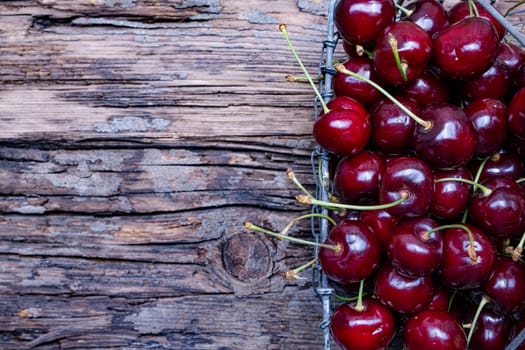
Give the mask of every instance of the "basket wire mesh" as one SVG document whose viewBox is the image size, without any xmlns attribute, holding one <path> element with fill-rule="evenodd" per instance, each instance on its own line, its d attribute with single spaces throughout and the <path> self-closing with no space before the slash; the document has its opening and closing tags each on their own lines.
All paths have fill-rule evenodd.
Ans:
<svg viewBox="0 0 525 350">
<path fill-rule="evenodd" d="M 322 78 L 319 83 L 319 89 L 325 102 L 329 102 L 333 96 L 332 81 L 336 71 L 332 65 L 336 47 L 340 37 L 335 28 L 335 8 L 338 0 L 330 0 L 328 9 L 326 38 L 323 42 L 319 66 L 319 74 Z M 314 289 L 321 302 L 322 308 L 322 320 L 320 324 L 323 338 L 323 350 L 331 350 L 330 320 L 332 311 L 332 301 L 335 291 L 330 285 L 328 278 L 323 273 L 320 267 L 316 266 L 313 270 L 312 280 Z M 318 146 L 312 153 L 311 158 L 312 168 L 316 189 L 316 198 L 325 201 L 329 201 L 330 185 L 330 171 L 329 167 L 330 153 Z M 494 7 L 495 1 L 475 0 L 504 26 L 507 31 L 521 46 L 525 48 L 525 36 Z M 324 242 L 328 236 L 329 228 L 327 219 L 312 218 L 311 227 L 316 242 Z M 516 350 L 525 340 L 525 328 L 506 346 L 505 350 Z M 314 205 L 311 211 L 328 215 L 328 210 Z M 320 101 L 316 98 L 314 102 L 314 118 L 318 117 Z M 317 246 L 314 250 L 314 256 L 319 255 Z M 523 11 L 515 11 L 516 14 L 522 14 Z"/>
</svg>

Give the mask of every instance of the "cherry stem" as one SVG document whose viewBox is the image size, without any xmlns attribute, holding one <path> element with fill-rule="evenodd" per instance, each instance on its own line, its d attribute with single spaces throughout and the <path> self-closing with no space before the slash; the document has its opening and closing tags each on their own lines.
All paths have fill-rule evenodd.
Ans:
<svg viewBox="0 0 525 350">
<path fill-rule="evenodd" d="M 365 280 L 364 279 L 360 281 L 359 289 L 358 293 L 356 307 L 355 305 L 355 310 L 360 312 L 364 310 L 365 308 L 363 302 L 364 288 L 364 284 Z"/>
<path fill-rule="evenodd" d="M 254 224 L 250 222 L 245 222 L 244 227 L 249 230 L 266 234 L 275 237 L 279 239 L 285 239 L 297 243 L 307 245 L 320 247 L 330 249 L 338 252 L 342 249 L 340 245 L 332 245 L 314 242 L 301 239 L 282 234 L 283 233 L 278 233 L 265 229 Z"/>
<path fill-rule="evenodd" d="M 464 224 L 446 224 L 448 225 L 444 225 L 433 228 L 427 231 L 427 234 L 441 230 L 443 230 L 457 228 L 465 230 L 467 233 L 469 238 L 468 255 L 474 265 L 478 260 L 478 257 L 475 251 L 474 243 L 475 245 L 475 243 L 473 234 L 470 228 Z"/>
<path fill-rule="evenodd" d="M 318 259 L 314 259 L 294 269 L 285 272 L 283 275 L 287 280 L 299 279 L 303 279 L 305 278 L 299 276 L 298 274 L 302 271 L 316 264 Z"/>
<path fill-rule="evenodd" d="M 388 37 L 387 39 L 390 46 L 392 50 L 397 67 L 404 81 L 406 82 L 408 81 L 407 72 L 406 74 L 407 68 L 407 67 L 406 63 L 401 62 L 401 59 L 399 55 L 398 44 L 398 42 L 396 38 L 390 33 L 388 33 Z"/>
<path fill-rule="evenodd" d="M 479 183 L 479 180 L 481 176 L 481 174 L 486 164 L 490 158 L 483 159 L 483 160 L 478 168 L 474 178 L 474 182 Z M 463 214 L 463 216 L 461 221 L 464 225 L 467 221 L 468 213 L 468 208 L 466 208 Z M 477 187 L 474 187 L 473 192 L 474 194 L 477 188 Z M 496 157 L 496 154 L 492 156 L 492 158 Z M 498 154 L 497 154 L 498 156 L 500 155 Z"/>
<path fill-rule="evenodd" d="M 475 6 L 474 0 L 468 0 L 468 4 L 470 13 L 470 17 L 479 17 L 479 12 L 476 5 Z"/>
<path fill-rule="evenodd" d="M 295 76 L 291 74 L 285 76 L 285 80 L 289 82 L 309 82 L 308 78 L 305 76 Z M 313 78 L 311 78 L 315 81 L 320 81 L 322 78 L 318 76 Z"/>
<path fill-rule="evenodd" d="M 397 206 L 405 201 L 410 195 L 405 191 L 401 191 L 399 199 L 392 202 L 374 205 L 360 205 L 337 203 L 324 201 L 308 196 L 296 196 L 297 201 L 302 204 L 311 205 L 316 205 L 330 209 L 343 209 L 363 211 L 368 210 L 379 210 L 386 209 Z"/>
<path fill-rule="evenodd" d="M 414 11 L 410 10 L 405 7 L 401 5 L 396 2 L 395 5 L 395 7 L 405 14 L 407 17 L 411 15 Z"/>
<path fill-rule="evenodd" d="M 525 183 L 525 178 L 521 178 L 517 180 L 516 179 L 516 183 L 520 184 L 521 183 Z"/>
<path fill-rule="evenodd" d="M 365 49 L 364 47 L 360 45 L 356 45 L 355 50 L 356 50 L 356 54 L 361 57 L 364 53 L 369 59 L 372 59 L 373 55 L 373 52 L 370 51 Z"/>
<path fill-rule="evenodd" d="M 483 295 L 479 305 L 478 306 L 471 324 L 467 338 L 467 349 L 474 332 L 475 326 L 477 322 L 481 312 L 486 304 L 490 302 L 490 298 L 488 296 L 484 295 Z"/>
<path fill-rule="evenodd" d="M 325 102 L 307 70 L 306 69 L 298 55 L 293 44 L 292 43 L 289 37 L 286 24 L 279 24 L 279 28 L 283 35 L 291 51 L 302 70 L 313 89 L 320 102 L 324 112 L 326 114 L 329 110 Z"/>
<path fill-rule="evenodd" d="M 524 244 L 525 246 L 525 232 L 524 232 L 517 246 L 510 252 L 512 260 L 515 261 L 519 261 L 522 255 L 523 249 Z"/>
<path fill-rule="evenodd" d="M 361 75 L 351 71 L 347 69 L 344 65 L 339 63 L 334 65 L 334 67 L 337 71 L 351 76 L 357 79 L 365 82 L 377 89 L 379 91 L 387 98 L 391 101 L 414 120 L 414 121 L 420 125 L 426 130 L 430 129 L 432 126 L 432 122 L 424 120 L 416 115 L 378 84 L 371 80 Z"/>
<path fill-rule="evenodd" d="M 484 196 L 489 196 L 492 192 L 492 190 L 487 187 L 476 182 L 475 181 L 463 178 L 447 177 L 435 180 L 435 182 L 439 182 L 454 181 L 467 183 L 477 188 L 482 191 Z"/>
</svg>

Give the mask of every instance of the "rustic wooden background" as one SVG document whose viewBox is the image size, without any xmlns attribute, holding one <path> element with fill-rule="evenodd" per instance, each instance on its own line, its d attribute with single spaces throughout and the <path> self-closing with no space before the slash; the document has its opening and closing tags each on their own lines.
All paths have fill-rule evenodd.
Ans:
<svg viewBox="0 0 525 350">
<path fill-rule="evenodd" d="M 293 196 L 298 193 L 285 174 L 290 166 L 310 185 L 311 122 L 313 117 L 313 93 L 306 84 L 285 82 L 286 73 L 301 74 L 277 26 L 287 22 L 292 37 L 307 67 L 316 74 L 326 25 L 326 3 L 313 0 L 286 1 L 190 0 L 21 0 L 0 2 L 0 349 L 317 349 L 322 343 L 320 335 L 321 307 L 309 281 L 285 281 L 279 274 L 313 258 L 312 250 L 245 231 L 242 225 L 246 219 L 276 230 L 307 209 L 294 203 Z M 293 234 L 311 238 L 305 222 Z"/>
</svg>

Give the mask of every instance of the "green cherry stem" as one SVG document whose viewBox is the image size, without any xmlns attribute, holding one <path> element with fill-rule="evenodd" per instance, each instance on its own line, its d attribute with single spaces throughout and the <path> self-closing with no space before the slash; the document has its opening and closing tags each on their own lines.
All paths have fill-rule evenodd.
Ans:
<svg viewBox="0 0 525 350">
<path fill-rule="evenodd" d="M 479 305 L 478 306 L 475 313 L 474 317 L 470 326 L 469 332 L 467 338 L 467 349 L 469 344 L 474 332 L 475 326 L 477 322 L 481 312 L 486 304 L 490 302 L 490 298 L 488 296 L 484 295 L 483 295 Z"/>
<path fill-rule="evenodd" d="M 456 228 L 462 229 L 466 231 L 468 235 L 469 239 L 469 246 L 467 249 L 469 258 L 470 258 L 473 264 L 477 262 L 478 261 L 478 257 L 475 250 L 475 243 L 473 234 L 470 228 L 464 224 L 449 224 L 440 226 L 437 227 L 429 230 L 425 233 L 428 234 L 441 230 L 451 229 Z"/>
<path fill-rule="evenodd" d="M 287 271 L 283 274 L 284 277 L 289 280 L 299 279 L 303 279 L 305 278 L 299 276 L 299 273 L 308 268 L 316 264 L 317 263 L 317 259 L 316 258 L 294 269 Z"/>
<path fill-rule="evenodd" d="M 286 24 L 280 24 L 279 29 L 282 33 L 292 53 L 305 75 L 308 81 L 312 87 L 317 97 L 318 97 L 324 112 L 327 113 L 329 110 L 326 104 L 314 82 L 298 55 L 293 44 L 292 43 L 289 37 Z"/>
<path fill-rule="evenodd" d="M 316 205 L 327 208 L 343 209 L 363 211 L 368 210 L 378 210 L 387 209 L 398 205 L 404 202 L 410 195 L 405 191 L 399 191 L 400 198 L 392 202 L 374 205 L 359 205 L 338 203 L 332 202 L 328 202 L 320 200 L 304 195 L 296 196 L 297 201 L 302 204 L 309 205 Z"/>
<path fill-rule="evenodd" d="M 407 72 L 406 74 L 407 68 L 407 67 L 406 63 L 401 62 L 401 59 L 399 55 L 398 44 L 398 42 L 396 38 L 390 33 L 388 33 L 387 39 L 390 46 L 392 50 L 397 67 L 404 81 L 406 82 L 408 81 Z"/>
<path fill-rule="evenodd" d="M 476 182 L 472 180 L 462 178 L 448 177 L 447 177 L 435 180 L 435 182 L 439 182 L 454 181 L 467 183 L 482 191 L 482 192 L 485 197 L 491 194 L 492 190 L 487 187 Z"/>
<path fill-rule="evenodd" d="M 478 168 L 474 178 L 474 182 L 479 184 L 479 180 L 482 172 L 485 167 L 486 164 L 490 158 L 485 158 L 483 160 Z M 467 222 L 468 214 L 469 211 L 468 208 L 464 211 L 463 216 L 461 221 L 464 225 Z M 473 192 L 474 194 L 477 188 L 475 186 L 473 189 Z M 493 157 L 496 157 L 496 155 L 493 155 Z M 497 154 L 498 156 L 500 155 L 498 154 Z"/>
<path fill-rule="evenodd" d="M 357 301 L 355 308 L 355 310 L 359 312 L 364 310 L 365 308 L 363 303 L 364 289 L 364 279 L 360 281 L 360 282 L 358 294 Z"/>
<path fill-rule="evenodd" d="M 516 183 L 520 184 L 521 183 L 525 183 L 525 178 L 521 178 L 517 180 L 516 179 Z"/>
<path fill-rule="evenodd" d="M 479 17 L 479 12 L 475 3 L 474 4 L 474 0 L 468 0 L 468 4 L 470 13 L 470 17 Z"/>
<path fill-rule="evenodd" d="M 402 110 L 404 112 L 411 117 L 414 121 L 420 125 L 426 130 L 430 129 L 432 126 L 432 122 L 424 120 L 416 115 L 378 84 L 371 80 L 357 73 L 351 71 L 347 69 L 344 65 L 339 63 L 334 65 L 334 68 L 339 72 L 346 74 L 355 78 L 359 80 L 367 83 L 375 88 Z"/>
<path fill-rule="evenodd" d="M 396 8 L 402 12 L 405 16 L 409 17 L 414 11 L 410 10 L 405 7 L 401 5 L 396 2 L 395 5 Z"/>
</svg>

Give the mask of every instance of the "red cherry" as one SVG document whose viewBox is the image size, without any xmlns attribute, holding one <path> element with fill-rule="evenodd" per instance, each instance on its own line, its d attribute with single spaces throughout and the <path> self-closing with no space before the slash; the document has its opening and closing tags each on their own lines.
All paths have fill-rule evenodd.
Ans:
<svg viewBox="0 0 525 350">
<path fill-rule="evenodd" d="M 496 305 L 497 310 L 505 314 L 512 314 L 517 312 L 525 306 L 525 277 L 525 267 L 522 262 L 514 261 L 510 258 L 501 256 L 496 259 L 493 272 L 489 278 L 483 283 L 482 287 L 483 291 L 487 294 Z"/>
<path fill-rule="evenodd" d="M 473 180 L 473 177 L 466 167 L 460 167 L 452 170 L 439 170 L 434 172 L 434 187 L 432 199 L 430 207 L 430 212 L 437 217 L 443 219 L 454 219 L 464 213 L 468 206 L 472 193 L 472 186 L 468 183 L 457 181 L 437 181 L 446 178 L 457 178 L 469 180 Z"/>
<path fill-rule="evenodd" d="M 352 76 L 339 72 L 334 75 L 333 84 L 334 93 L 338 96 L 347 96 L 352 98 L 367 106 L 371 105 L 381 97 L 381 93 L 369 84 Z M 377 83 L 379 79 L 373 67 L 373 63 L 368 57 L 360 57 L 356 58 L 353 58 L 343 63 L 345 68 L 362 76 Z"/>
<path fill-rule="evenodd" d="M 523 87 L 515 93 L 509 103 L 508 108 L 508 125 L 511 131 L 516 137 L 521 139 L 525 139 L 525 87 Z"/>
<path fill-rule="evenodd" d="M 508 339 L 512 325 L 512 320 L 506 316 L 498 313 L 488 306 L 487 304 L 481 311 L 476 322 L 469 344 L 469 350 L 486 349 L 504 349 Z M 470 314 L 466 321 L 469 323 L 473 320 L 475 308 L 470 310 Z"/>
<path fill-rule="evenodd" d="M 444 28 L 449 25 L 448 14 L 440 2 L 435 0 L 419 0 L 406 7 L 411 13 L 406 19 L 415 23 L 428 33 L 430 37 Z"/>
<path fill-rule="evenodd" d="M 494 61 L 494 63 L 484 72 L 480 75 L 464 80 L 459 83 L 459 91 L 465 99 L 470 101 L 476 99 L 486 98 L 499 99 L 505 98 L 511 90 L 513 86 L 513 78 L 509 69 L 506 65 L 498 61 Z"/>
<path fill-rule="evenodd" d="M 494 27 L 497 33 L 500 40 L 504 37 L 506 31 L 502 24 L 497 21 L 488 11 L 477 2 L 473 2 L 476 7 L 478 14 L 472 13 L 469 6 L 470 6 L 468 2 L 462 2 L 464 1 L 456 3 L 452 8 L 448 9 L 448 18 L 451 24 L 455 23 L 463 19 L 467 18 L 471 18 L 475 16 L 481 18 L 488 20 Z"/>
<path fill-rule="evenodd" d="M 512 75 L 515 73 L 521 64 L 525 63 L 525 56 L 522 55 L 523 49 L 515 44 L 508 42 L 502 42 L 499 46 L 497 51 L 495 60 L 502 63 L 507 66 Z"/>
<path fill-rule="evenodd" d="M 392 228 L 397 224 L 398 218 L 392 215 L 385 209 L 379 210 L 371 210 L 361 211 L 359 220 L 368 226 L 379 240 L 382 246 L 386 246 L 390 239 Z"/>
<path fill-rule="evenodd" d="M 431 104 L 445 103 L 448 102 L 449 98 L 448 86 L 444 81 L 436 76 L 431 70 L 427 70 L 414 80 L 401 87 L 400 92 L 402 96 L 408 97 L 416 101 L 420 107 L 425 107 Z M 434 0 L 426 0 L 430 2 L 437 2 Z"/>
<path fill-rule="evenodd" d="M 394 318 L 390 310 L 378 301 L 372 298 L 365 298 L 363 301 L 363 309 L 356 308 L 356 302 L 342 304 L 336 308 L 331 318 L 330 327 L 332 335 L 336 343 L 346 350 L 363 350 L 382 349 L 386 348 L 394 336 L 395 328 L 395 323 Z"/>
<path fill-rule="evenodd" d="M 450 78 L 462 79 L 472 77 L 481 74 L 489 68 L 493 61 L 499 40 L 492 24 L 486 19 L 479 17 L 471 17 L 459 21 L 445 28 L 434 37 L 434 41 L 433 60 L 443 75 Z"/>
<path fill-rule="evenodd" d="M 494 154 L 486 160 L 479 176 L 479 182 L 482 183 L 490 178 L 501 177 L 508 177 L 517 180 L 521 178 L 525 175 L 525 171 L 523 167 L 522 158 L 516 153 L 506 150 Z M 468 164 L 469 168 L 473 174 L 478 172 L 479 168 L 482 164 L 482 161 L 478 159 L 474 159 Z M 515 148 L 519 151 L 519 145 Z"/>
<path fill-rule="evenodd" d="M 429 350 L 465 350 L 467 346 L 467 342 L 465 333 L 462 327 L 456 319 L 449 312 L 438 310 L 425 309 L 408 319 L 405 326 L 404 335 L 404 350 L 420 350 L 424 349 Z"/>
</svg>

